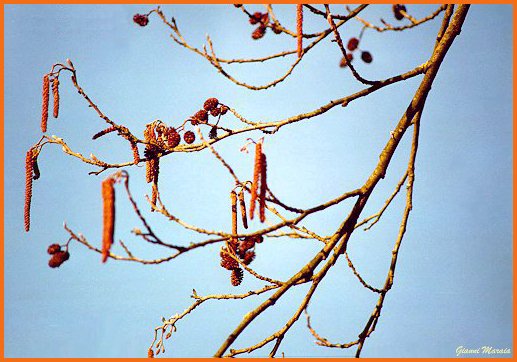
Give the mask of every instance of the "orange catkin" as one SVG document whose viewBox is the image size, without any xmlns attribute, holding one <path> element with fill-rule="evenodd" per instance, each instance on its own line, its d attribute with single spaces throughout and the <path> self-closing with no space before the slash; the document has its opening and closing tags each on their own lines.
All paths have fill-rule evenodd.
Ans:
<svg viewBox="0 0 517 362">
<path fill-rule="evenodd" d="M 146 182 L 149 183 L 153 181 L 153 170 L 155 169 L 154 164 L 154 158 L 146 162 Z M 151 140 L 155 140 L 154 126 L 151 124 L 149 124 L 144 131 L 144 137 L 147 142 L 150 142 Z M 153 150 L 154 146 L 150 144 L 146 145 L 146 156 L 147 158 L 149 154 Z"/>
<path fill-rule="evenodd" d="M 103 214 L 103 230 L 102 253 L 102 262 L 106 262 L 109 255 L 109 251 L 113 243 L 114 235 L 115 213 L 115 196 L 114 185 L 115 181 L 112 177 L 105 179 L 102 183 Z"/>
<path fill-rule="evenodd" d="M 267 184 L 267 164 L 266 155 L 262 153 L 261 157 L 260 184 L 260 192 L 259 209 L 260 221 L 263 223 L 265 220 L 265 204 Z"/>
<path fill-rule="evenodd" d="M 135 166 L 136 165 L 139 163 L 140 157 L 138 147 L 136 143 L 134 142 L 130 142 L 133 154 L 134 162 Z"/>
<path fill-rule="evenodd" d="M 244 192 L 242 188 L 238 195 L 239 202 L 240 206 L 242 222 L 245 229 L 247 229 L 248 228 L 247 219 L 246 204 L 245 206 Z"/>
<path fill-rule="evenodd" d="M 254 171 L 253 182 L 251 188 L 250 212 L 250 219 L 254 219 L 255 203 L 256 203 L 258 187 L 260 175 L 260 170 L 262 151 L 262 143 L 257 141 L 255 150 Z"/>
<path fill-rule="evenodd" d="M 297 52 L 299 59 L 302 55 L 303 49 L 303 18 L 303 5 L 301 4 L 297 4 L 297 11 L 296 15 L 297 23 Z"/>
<path fill-rule="evenodd" d="M 25 231 L 28 232 L 30 228 L 30 210 L 32 195 L 33 168 L 34 163 L 33 160 L 34 156 L 33 147 L 27 151 L 25 165 L 25 176 L 26 174 L 25 183 L 25 192 L 24 215 L 24 221 Z"/>
<path fill-rule="evenodd" d="M 52 85 L 53 97 L 54 104 L 53 105 L 53 116 L 54 118 L 58 118 L 59 108 L 59 82 L 58 78 L 54 78 L 53 81 Z"/>
<path fill-rule="evenodd" d="M 232 222 L 232 233 L 233 235 L 237 235 L 238 230 L 237 229 L 237 194 L 233 190 L 230 195 L 231 202 Z"/>
<path fill-rule="evenodd" d="M 47 130 L 48 115 L 49 97 L 49 89 L 50 83 L 48 74 L 46 74 L 43 78 L 42 100 L 42 108 L 41 125 L 41 129 L 44 134 Z"/>
</svg>

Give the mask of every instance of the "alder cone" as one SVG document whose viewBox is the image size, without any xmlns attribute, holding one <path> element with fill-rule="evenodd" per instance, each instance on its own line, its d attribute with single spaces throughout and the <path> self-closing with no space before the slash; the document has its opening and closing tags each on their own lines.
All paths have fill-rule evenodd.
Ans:
<svg viewBox="0 0 517 362">
<path fill-rule="evenodd" d="M 48 247 L 47 252 L 47 253 L 51 255 L 55 254 L 60 251 L 61 251 L 61 246 L 58 244 L 52 244 Z"/>
<path fill-rule="evenodd" d="M 265 26 L 261 24 L 258 28 L 254 30 L 252 34 L 252 38 L 255 40 L 261 39 L 265 34 L 266 30 L 266 28 Z"/>
<path fill-rule="evenodd" d="M 174 127 L 170 127 L 167 131 L 167 144 L 169 148 L 174 148 L 179 145 L 181 141 L 181 137 Z"/>
<path fill-rule="evenodd" d="M 359 39 L 358 39 L 354 37 L 352 38 L 350 38 L 347 45 L 347 49 L 350 51 L 352 51 L 356 50 L 359 44 Z"/>
<path fill-rule="evenodd" d="M 67 251 L 60 251 L 53 254 L 53 255 L 49 261 L 48 265 L 52 268 L 56 268 L 61 266 L 64 262 L 68 260 L 70 255 Z"/>
<path fill-rule="evenodd" d="M 217 117 L 220 113 L 221 109 L 217 107 L 213 108 L 210 112 L 210 113 L 213 117 Z"/>
<path fill-rule="evenodd" d="M 231 278 L 230 278 L 232 286 L 237 286 L 241 284 L 243 277 L 243 271 L 241 268 L 237 268 L 232 270 Z"/>
<path fill-rule="evenodd" d="M 194 132 L 190 131 L 186 131 L 188 132 L 185 132 L 184 137 L 183 135 L 184 141 L 188 144 L 192 144 L 195 140 L 196 136 L 195 136 Z"/>
<path fill-rule="evenodd" d="M 143 27 L 147 25 L 149 21 L 148 16 L 144 14 L 135 14 L 133 17 L 133 21 L 137 24 Z"/>
<path fill-rule="evenodd" d="M 395 18 L 400 21 L 401 20 L 404 18 L 402 11 L 406 12 L 406 7 L 402 4 L 394 4 L 392 7 L 392 8 L 394 15 Z"/>
<path fill-rule="evenodd" d="M 215 98 L 211 97 L 213 98 L 208 98 L 204 103 L 203 107 L 205 111 L 209 112 L 218 106 L 219 102 L 217 98 Z"/>
<path fill-rule="evenodd" d="M 361 54 L 361 59 L 366 63 L 371 63 L 373 60 L 373 58 L 370 52 L 367 51 L 363 51 Z"/>
<path fill-rule="evenodd" d="M 205 110 L 203 109 L 197 112 L 196 112 L 193 118 L 197 119 L 200 123 L 206 123 L 208 120 L 208 112 Z"/>
<path fill-rule="evenodd" d="M 342 57 L 339 66 L 342 68 L 347 67 L 348 64 L 347 63 L 345 57 Z M 346 57 L 347 57 L 349 64 L 353 59 L 353 54 L 351 53 L 347 53 Z"/>
<path fill-rule="evenodd" d="M 260 22 L 262 19 L 263 14 L 260 12 L 255 12 L 251 17 L 250 15 L 249 21 L 251 25 L 254 25 Z"/>
</svg>

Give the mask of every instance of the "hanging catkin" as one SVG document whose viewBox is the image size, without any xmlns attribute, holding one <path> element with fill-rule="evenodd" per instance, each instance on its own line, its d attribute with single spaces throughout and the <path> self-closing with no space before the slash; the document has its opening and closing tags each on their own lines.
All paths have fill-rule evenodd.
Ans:
<svg viewBox="0 0 517 362">
<path fill-rule="evenodd" d="M 296 15 L 297 23 L 297 52 L 299 59 L 302 55 L 303 49 L 303 5 L 301 4 L 297 4 L 297 11 Z"/>
<path fill-rule="evenodd" d="M 42 108 L 41 125 L 41 129 L 44 134 L 47 130 L 48 115 L 49 97 L 49 89 L 50 85 L 49 76 L 47 73 L 43 78 L 42 100 Z"/>
<path fill-rule="evenodd" d="M 260 221 L 263 223 L 265 220 L 265 204 L 267 184 L 267 164 L 266 155 L 262 153 L 261 158 L 260 182 L 260 192 L 259 207 Z"/>
<path fill-rule="evenodd" d="M 138 147 L 136 143 L 131 141 L 130 142 L 133 154 L 134 162 L 135 166 L 136 165 L 139 163 L 140 157 Z"/>
<path fill-rule="evenodd" d="M 113 132 L 118 129 L 114 126 L 111 126 L 107 128 L 103 130 L 102 130 L 95 134 L 92 138 L 92 140 L 94 140 L 107 134 Z"/>
<path fill-rule="evenodd" d="M 147 144 L 146 147 L 146 157 L 148 158 L 152 158 L 146 161 L 146 182 L 148 183 L 152 182 L 153 178 L 154 160 L 152 157 L 153 152 L 154 148 L 155 147 L 151 144 Z M 153 124 L 149 124 L 144 131 L 144 137 L 146 141 L 147 142 L 151 142 L 150 141 L 155 139 L 154 128 Z"/>
<path fill-rule="evenodd" d="M 103 215 L 103 229 L 102 252 L 102 262 L 106 262 L 109 255 L 110 248 L 113 243 L 114 236 L 115 214 L 115 195 L 114 186 L 115 180 L 110 177 L 102 182 Z"/>
<path fill-rule="evenodd" d="M 54 104 L 53 105 L 53 116 L 54 118 L 58 118 L 59 110 L 59 81 L 57 77 L 53 79 L 52 87 Z"/>
<path fill-rule="evenodd" d="M 244 196 L 244 191 L 242 188 L 238 195 L 239 202 L 240 206 L 242 222 L 245 229 L 248 229 L 247 216 L 245 201 Z"/>
<path fill-rule="evenodd" d="M 232 222 L 232 235 L 236 236 L 238 232 L 237 227 L 237 194 L 233 190 L 230 195 L 231 202 Z"/>
<path fill-rule="evenodd" d="M 25 192 L 24 215 L 24 221 L 25 231 L 28 232 L 30 228 L 30 210 L 32 195 L 33 168 L 33 156 L 34 158 L 33 147 L 27 151 L 25 165 Z"/>
<path fill-rule="evenodd" d="M 260 175 L 260 170 L 262 150 L 262 143 L 257 141 L 255 151 L 254 169 L 253 182 L 251 188 L 250 212 L 250 220 L 254 218 L 255 205 L 256 201 Z"/>
</svg>

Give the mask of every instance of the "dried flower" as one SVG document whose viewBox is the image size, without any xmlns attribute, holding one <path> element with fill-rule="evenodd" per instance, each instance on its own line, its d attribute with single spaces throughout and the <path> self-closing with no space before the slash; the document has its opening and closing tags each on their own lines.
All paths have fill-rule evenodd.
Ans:
<svg viewBox="0 0 517 362">
<path fill-rule="evenodd" d="M 54 104 L 53 105 L 53 116 L 54 118 L 58 118 L 59 110 L 59 81 L 57 77 L 53 79 L 52 87 Z"/>
<path fill-rule="evenodd" d="M 297 4 L 296 14 L 297 26 L 297 52 L 299 59 L 302 55 L 303 49 L 303 5 L 301 4 Z"/>
<path fill-rule="evenodd" d="M 226 105 L 221 105 L 220 109 L 221 107 L 220 113 L 221 115 L 225 115 L 229 109 Z"/>
<path fill-rule="evenodd" d="M 113 242 L 114 236 L 115 214 L 115 196 L 114 185 L 115 181 L 111 176 L 102 182 L 103 215 L 103 230 L 102 253 L 102 262 L 106 262 L 109 255 L 109 251 Z"/>
<path fill-rule="evenodd" d="M 44 134 L 47 130 L 48 113 L 49 99 L 49 91 L 50 85 L 49 76 L 47 73 L 43 78 L 42 100 L 42 107 L 41 128 L 41 129 Z"/>
</svg>

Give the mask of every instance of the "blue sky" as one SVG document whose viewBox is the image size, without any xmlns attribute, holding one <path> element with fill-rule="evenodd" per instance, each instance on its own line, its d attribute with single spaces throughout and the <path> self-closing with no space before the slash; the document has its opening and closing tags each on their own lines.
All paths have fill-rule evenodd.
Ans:
<svg viewBox="0 0 517 362">
<path fill-rule="evenodd" d="M 151 6 L 5 5 L 5 165 L 5 357 L 145 357 L 155 325 L 189 306 L 192 287 L 202 294 L 241 292 L 262 286 L 248 275 L 237 289 L 229 285 L 227 272 L 219 267 L 218 245 L 204 248 L 155 267 L 111 260 L 102 266 L 100 256 L 73 242 L 70 260 L 57 270 L 48 268 L 47 245 L 68 239 L 63 222 L 99 246 L 102 228 L 100 183 L 104 176 L 88 176 L 93 169 L 62 153 L 59 147 L 46 147 L 39 159 L 42 176 L 34 185 L 31 232 L 23 233 L 24 152 L 40 138 L 41 78 L 55 62 L 73 59 L 81 85 L 106 114 L 141 135 L 145 124 L 157 118 L 176 126 L 201 107 L 206 98 L 214 96 L 252 120 L 275 120 L 315 109 L 331 100 L 362 89 L 348 70 L 339 68 L 340 52 L 328 38 L 310 52 L 285 82 L 267 91 L 253 92 L 231 84 L 200 57 L 172 43 L 166 27 L 153 15 L 148 27 L 140 28 L 132 22 L 132 14 L 150 11 Z M 508 5 L 473 5 L 462 31 L 447 55 L 427 101 L 422 121 L 412 214 L 400 254 L 394 286 L 388 295 L 377 329 L 363 349 L 363 357 L 453 357 L 458 346 L 512 348 L 512 8 Z M 383 89 L 344 108 L 338 107 L 321 116 L 283 128 L 265 140 L 270 188 L 286 203 L 301 207 L 314 206 L 362 184 L 374 167 L 381 149 L 408 103 L 421 77 Z M 161 193 L 170 209 L 180 217 L 204 228 L 230 230 L 228 195 L 233 181 L 208 151 L 194 154 L 172 154 L 161 161 Z M 234 6 L 222 5 L 201 6 L 165 5 L 164 13 L 175 17 L 186 38 L 200 47 L 209 33 L 220 56 L 228 58 L 262 56 L 295 46 L 293 39 L 268 33 L 260 42 L 249 38 L 253 28 Z M 316 292 L 309 308 L 315 329 L 330 340 L 339 344 L 355 339 L 372 311 L 377 296 L 363 289 L 341 259 Z M 166 343 L 166 357 L 210 357 L 247 311 L 259 304 L 263 297 L 242 302 L 210 302 L 178 324 L 178 332 Z M 382 79 L 413 68 L 428 58 L 441 20 L 402 33 L 366 31 L 361 46 L 372 53 L 374 60 L 369 66 L 356 60 L 357 70 L 368 79 Z M 128 145 L 109 135 L 94 142 L 90 137 L 105 126 L 77 93 L 67 78 L 61 81 L 61 107 L 59 120 L 50 119 L 48 134 L 63 137 L 74 150 L 114 162 L 130 160 Z M 351 239 L 348 250 L 357 268 L 372 285 L 382 286 L 404 204 L 401 194 L 377 225 L 368 232 L 357 231 Z M 315 241 L 274 239 L 259 245 L 254 269 L 277 279 L 285 279 L 307 262 L 320 247 Z M 254 344 L 284 324 L 307 289 L 300 286 L 272 308 L 237 340 L 236 347 Z M 280 348 L 289 357 L 349 357 L 354 351 L 316 347 L 302 317 L 289 333 Z M 169 250 L 149 247 L 130 235 L 131 228 L 141 227 L 122 196 L 117 201 L 116 237 L 124 240 L 139 256 L 150 257 L 166 256 Z M 362 216 L 377 212 L 398 181 L 407 162 L 409 142 L 405 139 L 395 156 L 385 179 L 380 183 Z M 250 83 L 265 84 L 285 71 L 293 58 L 287 58 L 264 64 L 231 66 L 232 73 Z M 257 133 L 233 137 L 216 146 L 242 179 L 251 179 L 252 156 L 238 152 L 248 136 L 261 137 Z M 307 227 L 330 234 L 348 212 L 350 201 L 306 220 Z M 165 240 L 186 243 L 201 239 L 147 211 L 146 215 Z M 134 196 L 146 210 L 144 195 L 150 193 L 142 167 L 129 169 Z M 380 17 L 391 19 L 389 5 L 369 6 L 362 16 L 377 22 Z M 294 28 L 294 5 L 274 7 L 281 22 Z M 326 27 L 325 19 L 306 13 L 305 28 L 314 32 Z M 341 30 L 344 40 L 359 33 L 361 25 L 353 21 Z M 410 5 L 407 9 L 416 17 L 424 16 L 436 7 Z M 225 117 L 226 126 L 237 126 L 235 118 Z M 262 356 L 270 351 L 266 348 L 255 355 Z"/>
</svg>

